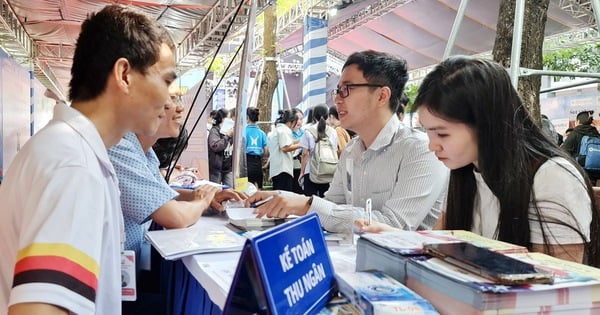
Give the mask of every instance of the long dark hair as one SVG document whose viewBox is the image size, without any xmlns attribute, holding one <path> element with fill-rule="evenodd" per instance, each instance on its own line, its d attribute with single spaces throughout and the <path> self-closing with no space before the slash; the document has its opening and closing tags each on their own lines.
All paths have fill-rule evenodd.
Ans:
<svg viewBox="0 0 600 315">
<path fill-rule="evenodd" d="M 289 122 L 293 123 L 295 125 L 298 120 L 298 116 L 291 110 L 285 109 L 287 110 L 279 110 L 278 115 L 279 113 L 279 117 L 276 119 L 275 123 L 281 123 L 285 124 Z"/>
<path fill-rule="evenodd" d="M 317 124 L 318 141 L 326 137 L 326 125 L 327 127 L 326 121 L 329 115 L 329 110 L 326 105 L 320 104 L 313 107 L 313 116 Z"/>
<path fill-rule="evenodd" d="M 585 246 L 585 251 L 588 264 L 598 266 L 600 261 L 597 249 L 600 244 L 600 227 L 592 187 L 584 171 L 562 150 L 544 136 L 542 131 L 534 122 L 512 85 L 506 70 L 496 63 L 481 59 L 460 56 L 450 58 L 439 64 L 423 81 L 412 109 L 414 113 L 420 106 L 426 106 L 431 113 L 445 120 L 464 123 L 476 131 L 478 142 L 478 169 L 487 185 L 499 201 L 500 207 L 496 236 L 500 240 L 532 248 L 530 237 L 530 212 L 531 204 L 541 228 L 545 251 L 552 254 L 547 237 L 553 233 L 544 227 L 548 222 L 570 227 L 580 235 Z M 541 213 L 538 204 L 542 200 L 537 200 L 532 189 L 535 174 L 540 165 L 554 157 L 561 157 L 569 161 L 580 172 L 572 176 L 584 178 L 581 183 L 586 189 L 591 202 L 592 219 L 590 229 L 590 240 L 589 244 L 578 227 Z M 473 222 L 473 209 L 477 187 L 472 164 L 451 171 L 450 181 L 448 190 L 445 228 L 450 229 L 460 229 L 471 230 Z M 564 209 L 568 213 L 573 213 L 568 209 Z"/>
</svg>

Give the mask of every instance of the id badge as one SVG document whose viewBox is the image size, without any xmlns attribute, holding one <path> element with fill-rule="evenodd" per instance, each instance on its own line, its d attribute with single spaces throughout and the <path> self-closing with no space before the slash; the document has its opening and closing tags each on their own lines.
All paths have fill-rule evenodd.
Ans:
<svg viewBox="0 0 600 315">
<path fill-rule="evenodd" d="M 134 251 L 130 250 L 126 250 L 122 252 L 121 267 L 121 278 L 122 300 L 125 301 L 134 301 L 137 299 L 136 280 L 135 253 Z"/>
</svg>

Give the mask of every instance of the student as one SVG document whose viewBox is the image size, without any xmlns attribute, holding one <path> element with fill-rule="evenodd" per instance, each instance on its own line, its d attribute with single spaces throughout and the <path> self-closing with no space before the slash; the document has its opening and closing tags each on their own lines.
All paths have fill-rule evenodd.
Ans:
<svg viewBox="0 0 600 315">
<path fill-rule="evenodd" d="M 303 184 L 304 195 L 309 196 L 316 195 L 323 197 L 325 192 L 329 189 L 330 183 L 315 183 L 310 178 L 310 161 L 315 152 L 317 139 L 312 135 L 314 134 L 320 139 L 327 137 L 335 151 L 337 155 L 337 147 L 338 141 L 336 131 L 331 127 L 327 125 L 326 121 L 329 115 L 329 110 L 327 106 L 323 104 L 322 105 L 313 106 L 313 116 L 316 122 L 315 124 L 308 126 L 299 143 L 302 149 L 301 162 L 301 173 L 300 180 Z"/>
<path fill-rule="evenodd" d="M 230 187 L 233 187 L 233 175 L 232 171 L 233 159 L 233 138 L 234 128 L 230 124 L 226 130 L 222 129 L 226 119 L 232 120 L 226 117 L 229 115 L 228 111 L 222 108 L 218 110 L 213 119 L 213 126 L 209 133 L 208 140 L 209 175 L 210 181 L 219 184 L 224 184 Z"/>
<path fill-rule="evenodd" d="M 263 179 L 262 160 L 263 156 L 268 156 L 267 138 L 266 133 L 259 128 L 256 124 L 259 118 L 259 108 L 253 107 L 247 107 L 247 124 L 245 132 L 246 146 L 247 171 L 248 177 L 248 181 L 254 184 L 259 188 L 262 189 L 263 185 Z"/>
<path fill-rule="evenodd" d="M 275 129 L 268 135 L 268 149 L 270 154 L 269 175 L 273 184 L 273 189 L 278 190 L 292 191 L 293 187 L 293 161 L 292 152 L 300 148 L 298 141 L 293 139 L 292 135 L 292 131 L 298 120 L 298 116 L 290 110 L 279 110 L 279 117 L 275 122 Z"/>
<path fill-rule="evenodd" d="M 336 130 L 337 136 L 338 141 L 337 148 L 338 157 L 340 157 L 344 149 L 351 138 L 347 130 L 341 126 L 341 121 L 340 123 L 339 117 L 336 106 L 329 106 L 329 122 L 332 127 Z"/>
<path fill-rule="evenodd" d="M 571 158 L 554 144 L 533 121 L 512 85 L 510 78 L 504 68 L 494 62 L 470 57 L 453 57 L 443 62 L 427 75 L 420 88 L 413 109 L 417 111 L 430 139 L 430 148 L 445 165 L 452 169 L 448 191 L 446 210 L 435 227 L 442 229 L 459 229 L 470 230 L 486 237 L 524 246 L 533 251 L 546 253 L 564 259 L 599 266 L 600 230 L 598 216 L 591 187 L 582 170 Z"/>
<path fill-rule="evenodd" d="M 562 147 L 565 151 L 569 153 L 571 157 L 576 158 L 578 157 L 580 149 L 581 140 L 583 136 L 600 137 L 600 133 L 598 131 L 595 126 L 592 125 L 593 119 L 593 111 L 583 111 L 577 114 L 576 119 L 575 126 L 564 141 Z"/>
<path fill-rule="evenodd" d="M 400 121 L 404 121 L 405 114 L 405 110 L 408 105 L 409 101 L 409 99 L 407 95 L 403 92 L 401 97 L 400 99 L 400 103 L 397 109 L 396 110 L 396 114 L 397 116 Z"/>
<path fill-rule="evenodd" d="M 353 218 L 347 216 L 347 212 L 333 212 L 337 204 L 348 204 L 364 208 L 367 197 L 372 199 L 373 219 L 405 230 L 430 229 L 437 219 L 448 178 L 448 169 L 436 159 L 434 154 L 428 150 L 426 135 L 403 125 L 394 114 L 408 76 L 406 62 L 389 54 L 372 51 L 363 51 L 352 54 L 345 63 L 334 96 L 341 124 L 345 128 L 355 131 L 358 136 L 350 141 L 339 162 L 329 189 L 323 198 L 271 192 L 258 192 L 247 200 L 247 205 L 262 199 L 274 198 L 257 208 L 257 216 L 285 217 L 291 214 L 302 215 L 313 212 L 317 213 L 324 228 L 330 231 L 343 231 L 352 225 Z"/>
<path fill-rule="evenodd" d="M 303 151 L 301 147 L 292 153 L 293 161 L 293 172 L 292 191 L 296 193 L 303 194 L 305 189 L 300 185 L 301 171 L 301 158 Z M 299 143 L 305 133 L 305 129 L 303 123 L 304 116 L 302 112 L 299 108 L 292 108 L 291 110 L 293 114 L 297 115 L 298 119 L 297 119 L 296 123 L 292 129 L 292 134 L 293 140 L 297 143 Z M 313 124 L 315 122 L 309 122 L 307 125 Z M 311 110 L 312 113 L 312 107 Z"/>
<path fill-rule="evenodd" d="M 116 175 L 106 150 L 116 144 L 128 130 L 147 135 L 155 133 L 164 115 L 164 105 L 168 97 L 168 87 L 176 77 L 174 46 L 165 29 L 153 19 L 131 8 L 111 4 L 97 13 L 92 13 L 83 23 L 74 54 L 69 96 L 72 101 L 72 107 L 56 104 L 53 120 L 28 141 L 12 162 L 0 190 L 0 253 L 0 314 L 121 314 L 121 254 L 124 231 Z"/>
</svg>

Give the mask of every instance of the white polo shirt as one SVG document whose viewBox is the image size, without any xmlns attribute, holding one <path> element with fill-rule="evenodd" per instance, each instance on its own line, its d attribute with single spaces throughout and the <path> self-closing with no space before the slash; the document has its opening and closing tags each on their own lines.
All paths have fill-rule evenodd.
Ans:
<svg viewBox="0 0 600 315">
<path fill-rule="evenodd" d="M 0 253 L 4 256 L 0 260 L 0 313 L 6 313 L 9 305 L 30 302 L 47 303 L 57 305 L 77 314 L 121 314 L 121 287 L 120 254 L 123 235 L 123 220 L 120 206 L 117 178 L 97 129 L 88 118 L 66 105 L 56 105 L 53 120 L 25 144 L 10 166 L 0 188 Z"/>
</svg>

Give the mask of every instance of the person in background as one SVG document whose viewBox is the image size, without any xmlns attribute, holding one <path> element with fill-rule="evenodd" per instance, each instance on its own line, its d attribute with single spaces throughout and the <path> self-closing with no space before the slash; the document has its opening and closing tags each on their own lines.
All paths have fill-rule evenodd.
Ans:
<svg viewBox="0 0 600 315">
<path fill-rule="evenodd" d="M 550 120 L 546 115 L 542 114 L 541 117 L 541 128 L 544 134 L 546 134 L 555 144 L 560 145 L 562 142 L 561 135 L 557 132 L 556 131 L 554 126 Z"/>
<path fill-rule="evenodd" d="M 296 124 L 299 117 L 290 110 L 279 110 L 279 116 L 275 122 L 275 129 L 268 135 L 268 148 L 270 156 L 269 175 L 273 184 L 273 189 L 278 190 L 292 191 L 293 183 L 293 163 L 292 152 L 296 150 L 300 147 L 297 141 L 292 138 L 292 129 Z"/>
<path fill-rule="evenodd" d="M 600 223 L 590 182 L 586 179 L 583 169 L 551 141 L 535 123 L 513 87 L 509 76 L 505 69 L 497 63 L 482 59 L 457 56 L 445 60 L 426 76 L 420 88 L 413 109 L 417 111 L 430 139 L 430 148 L 447 167 L 452 168 L 445 211 L 436 225 L 440 229 L 459 229 L 468 230 L 487 237 L 527 247 L 531 251 L 542 252 L 563 259 L 591 265 L 596 267 L 600 266 Z"/>
<path fill-rule="evenodd" d="M 400 99 L 400 103 L 397 109 L 396 110 L 396 114 L 398 118 L 400 121 L 404 121 L 406 107 L 407 107 L 409 103 L 409 99 L 406 93 L 404 91 Z"/>
<path fill-rule="evenodd" d="M 426 135 L 405 126 L 398 120 L 395 111 L 408 76 L 406 62 L 389 54 L 369 50 L 351 54 L 344 64 L 337 88 L 333 93 L 342 127 L 356 131 L 358 136 L 349 142 L 338 165 L 329 189 L 323 198 L 316 196 L 303 196 L 291 193 L 258 192 L 247 199 L 246 205 L 268 198 L 273 198 L 256 209 L 257 216 L 277 217 L 282 218 L 292 214 L 299 215 L 316 212 L 323 227 L 328 231 L 341 232 L 351 228 L 354 219 L 348 211 L 334 211 L 337 205 L 345 204 L 364 208 L 367 198 L 372 200 L 373 220 L 408 230 L 430 229 L 437 220 L 448 179 L 448 170 L 429 149 Z"/>
<path fill-rule="evenodd" d="M 302 148 L 299 148 L 292 153 L 293 161 L 293 175 L 292 190 L 293 192 L 302 194 L 304 190 L 302 186 L 298 183 L 301 176 L 301 164 Z M 294 141 L 298 144 L 303 135 L 304 135 L 305 131 L 303 127 L 303 122 L 304 116 L 302 112 L 299 108 L 292 108 L 291 110 L 294 115 L 297 115 L 298 118 L 296 124 L 292 129 L 292 136 Z"/>
<path fill-rule="evenodd" d="M 213 126 L 214 120 L 214 118 L 218 110 L 213 110 L 209 113 L 209 117 L 207 119 L 207 139 Z"/>
<path fill-rule="evenodd" d="M 264 131 L 261 130 L 256 124 L 259 119 L 259 108 L 253 107 L 247 107 L 247 124 L 245 132 L 248 181 L 256 185 L 259 189 L 263 189 L 263 181 L 262 160 L 263 156 L 268 156 L 268 148 L 267 137 Z"/>
<path fill-rule="evenodd" d="M 301 174 L 300 179 L 303 183 L 304 194 L 307 196 L 311 196 L 315 195 L 323 197 L 325 192 L 329 189 L 330 183 L 314 183 L 310 178 L 310 161 L 315 152 L 317 139 L 309 132 L 312 131 L 320 139 L 327 137 L 331 143 L 332 146 L 337 153 L 337 142 L 338 144 L 337 134 L 333 128 L 327 125 L 326 121 L 329 115 L 329 110 L 325 104 L 313 106 L 313 116 L 317 123 L 309 126 L 305 132 L 299 143 L 302 149 L 301 166 Z"/>
<path fill-rule="evenodd" d="M 160 165 L 160 169 L 166 169 L 171 166 L 187 147 L 189 134 L 186 128 L 182 126 L 180 129 L 179 136 L 162 138 L 158 139 L 152 147 L 159 161 Z M 173 166 L 181 170 L 184 168 L 180 165 Z"/>
<path fill-rule="evenodd" d="M 209 178 L 212 183 L 223 184 L 233 188 L 232 158 L 233 138 L 234 128 L 230 127 L 222 131 L 221 128 L 228 114 L 228 111 L 224 109 L 218 109 L 213 121 L 213 126 L 209 132 L 208 143 L 209 173 Z"/>
<path fill-rule="evenodd" d="M 110 4 L 98 12 L 90 14 L 82 24 L 73 59 L 69 96 L 72 105 L 56 104 L 54 111 L 54 118 L 25 144 L 12 162 L 0 188 L 0 213 L 3 219 L 0 224 L 0 314 L 121 314 L 121 246 L 124 241 L 123 218 L 121 211 L 117 177 L 106 150 L 116 144 L 128 130 L 149 136 L 155 133 L 165 114 L 164 105 L 169 96 L 168 87 L 176 79 L 175 47 L 165 29 L 152 18 L 133 8 Z"/>
<path fill-rule="evenodd" d="M 565 140 L 573 130 L 573 128 L 567 128 L 565 131 L 564 136 Z"/>
<path fill-rule="evenodd" d="M 151 135 L 129 133 L 116 145 L 109 149 L 109 156 L 119 179 L 120 197 L 124 220 L 126 236 L 125 249 L 136 251 L 136 267 L 139 276 L 141 257 L 141 251 L 146 230 L 145 223 L 151 221 L 167 229 L 187 227 L 195 223 L 210 205 L 217 210 L 223 210 L 220 202 L 231 199 L 242 200 L 233 190 L 223 190 L 213 185 L 205 185 L 192 190 L 184 190 L 176 191 L 169 186 L 160 172 L 158 159 L 152 147 L 159 138 L 177 137 L 181 129 L 181 121 L 184 108 L 178 99 L 177 91 L 172 91 L 171 98 L 165 105 L 166 114 L 157 132 Z M 144 295 L 144 288 L 140 287 L 137 302 L 124 302 L 124 314 L 132 314 L 136 311 L 144 310 L 146 314 L 156 312 L 160 314 L 153 299 L 158 298 L 154 295 Z M 155 279 L 137 279 L 139 284 Z"/>
<path fill-rule="evenodd" d="M 330 125 L 334 128 L 337 134 L 337 138 L 338 142 L 337 145 L 337 149 L 338 157 L 340 157 L 344 149 L 351 138 L 347 130 L 341 126 L 341 121 L 340 123 L 339 117 L 336 106 L 329 106 L 329 121 Z"/>
<path fill-rule="evenodd" d="M 564 141 L 562 147 L 571 157 L 576 158 L 578 157 L 580 148 L 581 140 L 584 136 L 588 136 L 599 137 L 600 135 L 596 127 L 592 125 L 593 119 L 593 111 L 583 111 L 578 113 L 576 117 L 575 126 L 572 131 L 569 135 Z"/>
</svg>

